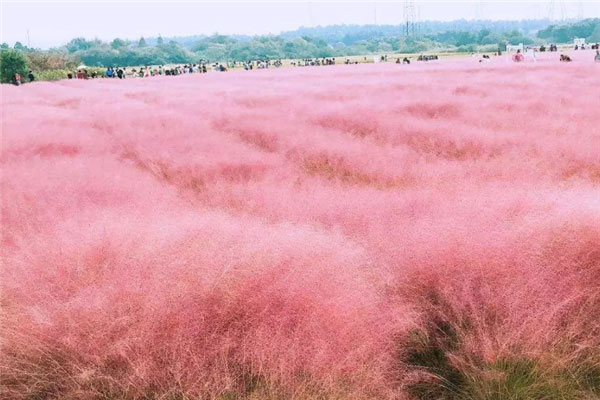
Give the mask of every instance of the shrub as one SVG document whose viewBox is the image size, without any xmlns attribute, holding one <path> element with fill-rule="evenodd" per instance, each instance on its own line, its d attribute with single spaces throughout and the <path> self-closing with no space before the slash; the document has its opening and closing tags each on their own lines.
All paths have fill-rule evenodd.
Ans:
<svg viewBox="0 0 600 400">
<path fill-rule="evenodd" d="M 59 70 L 71 70 L 77 67 L 77 60 L 72 57 L 65 54 L 57 53 L 30 52 L 25 54 L 29 68 L 34 71 Z"/>
<path fill-rule="evenodd" d="M 19 73 L 24 80 L 28 72 L 27 60 L 26 59 L 22 52 L 16 50 L 6 49 L 0 50 L 0 78 L 2 83 L 9 83 L 13 81 L 13 76 Z"/>
<path fill-rule="evenodd" d="M 43 81 L 54 81 L 58 80 L 67 79 L 70 71 L 66 70 L 46 70 L 42 71 L 34 71 L 35 76 L 36 80 Z"/>
</svg>

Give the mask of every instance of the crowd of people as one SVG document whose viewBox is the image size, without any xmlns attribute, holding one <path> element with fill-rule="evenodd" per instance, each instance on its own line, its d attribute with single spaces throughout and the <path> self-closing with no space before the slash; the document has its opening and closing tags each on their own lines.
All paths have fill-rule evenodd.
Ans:
<svg viewBox="0 0 600 400">
<path fill-rule="evenodd" d="M 283 64 L 280 59 L 273 61 L 269 59 L 261 60 L 250 60 L 239 62 L 241 61 L 231 61 L 227 62 L 227 67 L 232 68 L 243 68 L 244 70 L 263 69 L 267 69 L 271 67 L 280 68 Z"/>
<path fill-rule="evenodd" d="M 525 61 L 525 57 L 519 48 L 512 57 L 513 62 L 521 62 Z M 594 44 L 590 47 L 596 51 L 594 58 L 594 62 L 600 62 L 600 47 L 598 44 Z M 532 48 L 527 48 L 527 52 L 535 61 L 537 51 L 546 51 L 544 50 Z M 572 62 L 572 58 L 566 54 L 560 54 L 559 61 L 562 62 Z M 551 45 L 550 50 L 548 50 L 553 52 L 557 50 L 552 50 L 553 46 L 555 45 Z M 576 44 L 575 49 L 576 50 L 578 49 Z M 579 49 L 586 50 L 583 47 Z"/>
<path fill-rule="evenodd" d="M 574 50 L 586 50 L 586 46 L 585 43 L 582 43 L 579 45 L 576 44 L 574 47 Z M 591 47 L 592 50 L 596 50 L 599 48 L 599 44 L 597 42 L 596 44 L 592 44 Z"/>
<path fill-rule="evenodd" d="M 211 65 L 207 62 L 202 61 L 196 64 L 191 64 L 168 66 L 161 65 L 157 66 L 145 66 L 137 68 L 118 67 L 108 66 L 103 74 L 99 74 L 96 69 L 89 72 L 86 68 L 81 68 L 74 72 L 67 73 L 67 79 L 74 79 L 116 78 L 120 79 L 133 78 L 144 78 L 156 76 L 173 76 L 196 73 L 206 73 L 210 70 L 218 72 L 225 72 L 232 68 L 242 68 L 246 70 L 261 69 L 266 69 L 270 67 L 280 68 L 284 63 L 279 59 L 274 61 L 266 59 L 267 60 L 250 60 L 242 62 L 236 61 L 232 61 L 225 63 L 214 63 Z M 295 61 L 291 61 L 289 65 L 296 66 L 329 65 L 335 65 L 335 58 L 324 58 L 322 59 L 306 59 Z M 20 75 L 18 80 L 20 83 Z"/>
<path fill-rule="evenodd" d="M 293 66 L 303 67 L 310 66 L 317 66 L 336 65 L 336 58 L 327 58 L 323 57 L 325 58 L 303 59 L 296 61 L 292 61 L 290 64 Z M 346 59 L 345 64 L 350 64 L 349 59 Z"/>
<path fill-rule="evenodd" d="M 162 65 L 153 67 L 147 66 L 137 68 L 117 67 L 107 67 L 103 74 L 99 74 L 95 69 L 90 74 L 87 69 L 78 69 L 77 72 L 70 72 L 66 75 L 68 79 L 84 79 L 107 78 L 116 78 L 120 79 L 133 78 L 141 78 L 157 76 L 172 76 L 195 73 L 208 73 L 208 68 L 205 62 L 196 64 L 179 65 L 167 67 Z M 226 67 L 219 63 L 216 63 L 210 68 L 215 71 L 227 71 Z"/>
<path fill-rule="evenodd" d="M 94 69 L 90 72 L 82 67 L 75 72 L 68 72 L 67 79 L 74 79 L 116 78 L 121 79 L 138 77 L 143 78 L 157 76 L 173 76 L 196 73 L 207 73 L 209 69 L 208 62 L 203 60 L 196 64 L 190 64 L 170 66 L 147 66 L 136 68 L 116 67 L 108 66 L 103 74 Z M 242 62 L 235 61 L 227 62 L 226 65 L 219 63 L 213 63 L 210 67 L 213 71 L 226 72 L 230 68 L 241 68 L 245 70 L 276 68 L 283 66 L 282 60 L 278 59 L 274 61 L 266 59 L 264 60 L 250 60 Z M 290 65 L 298 67 L 336 65 L 336 58 L 311 58 L 290 61 Z M 527 54 L 535 58 L 535 52 L 557 52 L 557 46 L 551 43 L 547 49 L 543 44 L 537 49 L 527 47 Z M 519 48 L 512 57 L 513 62 L 525 62 L 525 56 Z M 596 50 L 594 61 L 600 63 L 600 43 L 590 44 L 591 49 Z M 427 61 L 440 59 L 437 55 L 419 55 L 416 61 Z M 13 75 L 12 83 L 18 86 L 24 81 L 19 73 Z M 402 59 L 396 57 L 395 64 L 410 64 L 411 60 L 407 56 Z M 559 60 L 563 62 L 572 62 L 571 57 L 565 54 L 561 54 Z M 31 69 L 26 77 L 30 83 L 36 79 Z M 343 64 L 358 64 L 358 61 L 347 58 Z M 490 55 L 483 55 L 479 62 L 490 61 Z M 585 44 L 575 46 L 574 50 L 585 50 Z M 378 59 L 383 62 L 387 62 L 387 55 L 383 55 Z M 499 50 L 495 55 L 499 56 L 503 54 Z"/>
<path fill-rule="evenodd" d="M 558 47 L 554 44 L 550 44 L 547 48 L 545 45 L 541 45 L 537 50 L 537 51 L 542 52 L 556 52 L 558 51 Z M 585 43 L 580 43 L 582 44 L 575 44 L 573 49 L 576 50 L 585 50 L 588 48 Z M 600 48 L 600 43 L 594 43 L 587 45 L 592 50 L 599 50 Z"/>
<path fill-rule="evenodd" d="M 440 58 L 436 55 L 419 55 L 417 59 L 417 61 L 428 61 L 437 60 Z"/>
<path fill-rule="evenodd" d="M 273 60 L 266 59 L 264 60 L 250 60 L 242 62 L 236 62 L 236 61 L 228 63 L 231 68 L 242 67 L 246 70 L 261 69 L 267 69 L 271 67 L 279 68 L 283 66 L 283 61 L 280 59 Z M 313 66 L 336 65 L 336 58 L 324 58 L 310 58 L 294 60 L 290 61 L 289 65 L 297 67 Z"/>
</svg>

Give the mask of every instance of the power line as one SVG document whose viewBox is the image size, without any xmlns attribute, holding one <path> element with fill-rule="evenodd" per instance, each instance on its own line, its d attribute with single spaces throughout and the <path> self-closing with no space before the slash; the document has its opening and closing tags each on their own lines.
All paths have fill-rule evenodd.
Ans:
<svg viewBox="0 0 600 400">
<path fill-rule="evenodd" d="M 548 4 L 548 19 L 552 21 L 558 21 L 556 20 L 564 21 L 567 17 L 567 7 L 564 0 L 550 0 Z M 559 14 L 559 16 L 556 15 Z"/>
<path fill-rule="evenodd" d="M 548 20 L 553 21 L 555 20 L 555 0 L 550 0 L 548 4 Z"/>
</svg>

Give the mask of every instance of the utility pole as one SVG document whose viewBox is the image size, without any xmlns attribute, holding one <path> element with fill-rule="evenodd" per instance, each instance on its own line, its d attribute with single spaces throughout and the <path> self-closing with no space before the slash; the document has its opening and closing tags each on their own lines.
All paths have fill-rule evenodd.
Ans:
<svg viewBox="0 0 600 400">
<path fill-rule="evenodd" d="M 418 5 L 416 8 L 416 22 L 415 20 L 417 33 L 419 36 L 421 33 L 421 25 L 422 27 L 421 21 L 422 23 L 421 16 L 421 5 Z"/>
<path fill-rule="evenodd" d="M 377 25 L 377 3 L 375 3 L 377 2 L 373 3 L 374 22 L 375 25 Z"/>
<path fill-rule="evenodd" d="M 405 27 L 404 32 L 406 36 L 410 36 L 415 34 L 415 27 L 417 18 L 416 13 L 415 4 L 414 0 L 404 0 L 404 9 Z"/>
<path fill-rule="evenodd" d="M 29 28 L 27 28 L 27 47 L 30 48 L 31 46 L 30 41 L 30 37 Z"/>
</svg>

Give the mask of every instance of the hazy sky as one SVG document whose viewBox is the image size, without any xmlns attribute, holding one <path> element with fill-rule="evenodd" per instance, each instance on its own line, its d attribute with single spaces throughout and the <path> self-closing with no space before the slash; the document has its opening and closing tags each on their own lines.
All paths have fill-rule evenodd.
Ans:
<svg viewBox="0 0 600 400">
<path fill-rule="evenodd" d="M 30 46 L 44 48 L 61 45 L 75 37 L 96 38 L 110 40 L 116 37 L 137 39 L 141 36 L 178 36 L 219 33 L 262 34 L 291 30 L 301 26 L 340 24 L 397 24 L 403 21 L 403 1 L 352 2 L 344 1 L 238 1 L 234 2 L 166 1 L 26 1 L 0 0 L 2 15 L 1 41 L 11 44 L 18 40 L 27 45 L 29 32 Z M 551 1 L 415 1 L 421 20 L 487 19 L 526 19 L 551 17 Z M 554 0 L 553 18 L 600 17 L 600 0 L 583 1 Z"/>
</svg>

